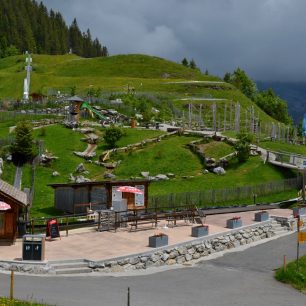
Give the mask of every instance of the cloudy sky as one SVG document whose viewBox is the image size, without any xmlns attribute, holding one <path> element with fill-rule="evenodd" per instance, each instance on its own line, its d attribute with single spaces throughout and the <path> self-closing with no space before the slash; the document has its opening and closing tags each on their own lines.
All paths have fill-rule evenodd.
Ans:
<svg viewBox="0 0 306 306">
<path fill-rule="evenodd" d="M 306 0 L 301 0 L 42 0 L 47 7 L 61 12 L 68 24 L 76 17 L 80 28 L 83 32 L 89 27 L 93 37 L 98 37 L 101 43 L 107 46 L 110 55 L 132 53 L 143 53 L 162 57 L 179 62 L 185 57 L 189 59 L 193 58 L 203 72 L 206 68 L 212 74 L 223 76 L 226 71 L 231 72 L 239 66 L 243 69 L 255 80 L 306 81 Z"/>
</svg>

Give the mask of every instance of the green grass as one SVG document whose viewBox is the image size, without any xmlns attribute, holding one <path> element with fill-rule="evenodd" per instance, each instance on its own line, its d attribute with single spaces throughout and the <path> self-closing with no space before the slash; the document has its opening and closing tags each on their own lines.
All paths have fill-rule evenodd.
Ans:
<svg viewBox="0 0 306 306">
<path fill-rule="evenodd" d="M 239 101 L 241 108 L 241 121 L 243 125 L 245 110 L 252 105 L 259 114 L 262 123 L 274 121 L 252 102 L 233 86 L 227 83 L 219 84 L 188 83 L 180 84 L 175 82 L 192 80 L 209 81 L 221 81 L 219 78 L 202 74 L 198 69 L 191 69 L 177 63 L 153 56 L 131 54 L 129 55 L 119 55 L 101 58 L 84 59 L 74 55 L 61 55 L 57 56 L 43 55 L 33 55 L 33 72 L 31 76 L 31 91 L 47 93 L 49 88 L 53 88 L 67 93 L 71 93 L 71 88 L 75 86 L 77 95 L 85 95 L 90 88 L 100 88 L 103 94 L 107 94 L 119 92 L 127 92 L 128 85 L 135 88 L 135 93 L 150 93 L 156 95 L 160 95 L 170 98 L 178 108 L 183 109 L 183 105 L 190 103 L 203 105 L 208 109 L 203 109 L 204 119 L 211 118 L 211 102 L 197 101 L 178 101 L 181 98 L 210 96 L 214 98 L 228 99 L 226 102 L 218 102 L 218 113 L 222 122 L 225 103 L 229 106 L 231 102 Z M 20 98 L 23 92 L 24 64 L 24 55 L 0 59 L 0 98 L 9 97 Z"/>
<path fill-rule="evenodd" d="M 23 301 L 15 299 L 11 300 L 8 298 L 4 297 L 0 297 L 0 306 L 47 306 L 47 304 L 43 303 L 39 303 L 33 302 Z"/>
<path fill-rule="evenodd" d="M 124 147 L 130 144 L 132 144 L 140 142 L 146 139 L 153 138 L 154 138 L 163 134 L 165 134 L 166 133 L 158 130 L 137 129 L 125 128 L 123 130 L 124 134 L 121 139 L 117 140 L 116 147 Z M 108 149 L 105 143 L 103 141 L 100 145 L 99 143 L 98 150 L 99 150 L 103 151 Z M 102 135 L 103 137 L 103 129 L 101 129 Z"/>
<path fill-rule="evenodd" d="M 299 259 L 299 270 L 297 270 L 297 265 L 296 261 L 294 261 L 288 264 L 285 272 L 283 268 L 278 269 L 275 273 L 275 277 L 278 281 L 292 285 L 295 288 L 301 291 L 306 292 L 306 254 Z"/>
<path fill-rule="evenodd" d="M 276 151 L 281 151 L 294 153 L 304 155 L 306 155 L 306 146 L 304 145 L 299 145 L 289 144 L 281 142 L 263 141 L 259 143 L 259 146 L 264 148 Z"/>
<path fill-rule="evenodd" d="M 296 176 L 294 172 L 277 167 L 268 164 L 264 164 L 260 158 L 261 157 L 253 157 L 243 164 L 240 164 L 236 161 L 232 161 L 224 176 L 220 176 L 210 173 L 203 175 L 199 175 L 189 179 L 177 178 L 173 180 L 160 182 L 160 181 L 151 183 L 150 188 L 150 195 L 160 195 L 181 192 L 188 192 L 215 189 L 221 189 L 231 187 L 237 187 L 242 186 L 255 185 L 267 182 L 276 181 Z"/>
<path fill-rule="evenodd" d="M 263 163 L 259 157 L 253 157 L 243 164 L 238 164 L 235 160 L 231 161 L 225 176 L 218 176 L 212 173 L 202 174 L 202 165 L 198 157 L 189 150 L 186 145 L 199 137 L 173 136 L 156 143 L 147 144 L 142 149 L 112 156 L 114 159 L 123 161 L 115 171 L 116 177 L 126 179 L 131 177 L 140 176 L 140 171 L 149 171 L 151 175 L 174 173 L 176 178 L 168 181 L 158 182 L 152 182 L 150 186 L 150 196 L 181 192 L 188 192 L 251 185 L 280 180 L 295 176 L 294 172 L 282 169 Z M 40 129 L 34 131 L 35 138 L 43 140 L 45 148 L 60 159 L 52 162 L 49 167 L 37 166 L 36 172 L 34 200 L 31 212 L 32 216 L 37 217 L 59 215 L 61 212 L 54 210 L 54 193 L 52 188 L 46 185 L 53 183 L 67 183 L 69 174 L 74 172 L 78 164 L 84 163 L 86 168 L 90 172 L 87 177 L 96 180 L 103 180 L 104 168 L 86 162 L 73 154 L 73 151 L 84 151 L 87 144 L 81 141 L 84 135 L 59 125 L 45 126 L 45 136 L 41 136 Z M 150 130 L 127 129 L 126 134 L 118 143 L 119 147 L 138 142 L 149 137 L 155 137 L 163 132 Z M 221 142 L 212 142 L 205 145 L 205 152 L 213 157 L 218 158 L 232 152 L 233 148 Z M 15 166 L 6 163 L 3 178 L 10 183 L 14 182 Z M 32 175 L 32 168 L 26 164 L 23 170 L 23 187 L 30 187 Z M 277 195 L 271 195 L 270 200 L 275 201 L 290 197 L 287 193 Z M 60 177 L 52 177 L 52 171 L 60 172 Z M 98 150 L 103 151 L 103 142 Z M 267 199 L 258 199 L 258 201 L 269 201 Z M 182 177 L 189 176 L 188 180 Z"/>
<path fill-rule="evenodd" d="M 206 144 L 200 145 L 200 147 L 202 151 L 205 155 L 206 157 L 210 157 L 214 158 L 219 159 L 225 156 L 234 152 L 235 150 L 233 147 L 223 142 L 219 142 L 213 141 Z"/>
<path fill-rule="evenodd" d="M 179 64 L 156 57 L 144 55 L 120 55 L 101 58 L 95 58 L 87 59 L 72 55 L 53 56 L 47 55 L 33 55 L 33 72 L 31 76 L 31 90 L 36 92 L 40 90 L 47 91 L 49 87 L 58 88 L 69 88 L 76 85 L 78 90 L 86 90 L 91 85 L 102 88 L 104 90 L 111 91 L 115 90 L 126 91 L 127 85 L 133 86 L 137 90 L 147 91 L 154 84 L 160 84 L 159 87 L 163 87 L 162 83 L 165 82 L 164 76 L 167 75 L 170 79 L 187 80 L 194 79 L 199 80 L 216 80 L 216 77 L 202 75 L 198 70 L 191 69 Z M 24 68 L 24 56 L 16 56 L 0 59 L 0 97 L 21 97 L 23 88 Z"/>
<path fill-rule="evenodd" d="M 198 175 L 201 170 L 201 164 L 199 159 L 187 148 L 185 146 L 192 141 L 198 139 L 194 137 L 171 137 L 158 143 L 150 144 L 142 150 L 132 151 L 126 154 L 120 154 L 117 158 L 121 160 L 120 166 L 116 169 L 115 174 L 121 178 L 128 178 L 132 176 L 139 176 L 141 171 L 149 171 L 150 175 L 165 174 L 171 172 L 178 176 L 187 175 Z"/>
</svg>

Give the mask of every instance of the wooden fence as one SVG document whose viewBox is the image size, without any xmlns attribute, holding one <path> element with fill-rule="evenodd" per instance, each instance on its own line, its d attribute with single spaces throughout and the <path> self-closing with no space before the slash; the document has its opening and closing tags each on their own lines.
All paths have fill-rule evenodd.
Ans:
<svg viewBox="0 0 306 306">
<path fill-rule="evenodd" d="M 252 199 L 261 196 L 301 188 L 302 184 L 302 178 L 300 175 L 299 177 L 257 185 L 237 187 L 222 189 L 203 190 L 203 191 L 179 193 L 174 193 L 166 195 L 149 197 L 149 208 L 158 209 L 164 207 L 170 207 L 175 208 L 178 206 L 191 205 L 195 205 L 199 207 L 206 207 L 218 204 L 237 201 L 247 199 Z"/>
</svg>

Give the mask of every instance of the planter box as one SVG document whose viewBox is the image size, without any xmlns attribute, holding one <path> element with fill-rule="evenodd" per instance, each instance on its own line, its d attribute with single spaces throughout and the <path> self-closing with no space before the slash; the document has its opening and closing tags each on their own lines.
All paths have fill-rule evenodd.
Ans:
<svg viewBox="0 0 306 306">
<path fill-rule="evenodd" d="M 149 247 L 153 247 L 156 248 L 168 245 L 168 237 L 167 235 L 163 235 L 161 236 L 150 236 L 149 239 Z"/>
<path fill-rule="evenodd" d="M 293 209 L 293 213 L 294 217 L 297 217 L 299 215 L 306 215 L 306 207 L 294 207 Z"/>
<path fill-rule="evenodd" d="M 269 213 L 267 212 L 257 212 L 259 213 L 255 213 L 255 221 L 260 222 L 266 221 L 269 220 Z"/>
<path fill-rule="evenodd" d="M 192 227 L 192 231 L 191 236 L 194 237 L 200 237 L 208 235 L 209 227 L 207 226 L 194 226 L 196 227 Z"/>
<path fill-rule="evenodd" d="M 232 229 L 238 228 L 242 226 L 242 220 L 240 219 L 228 219 L 227 222 L 226 227 Z"/>
</svg>

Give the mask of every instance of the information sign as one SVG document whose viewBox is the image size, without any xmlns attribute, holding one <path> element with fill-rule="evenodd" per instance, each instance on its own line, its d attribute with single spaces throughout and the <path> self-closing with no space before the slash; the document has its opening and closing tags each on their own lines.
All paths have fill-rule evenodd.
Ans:
<svg viewBox="0 0 306 306">
<path fill-rule="evenodd" d="M 140 206 L 144 206 L 145 204 L 145 186 L 143 185 L 136 185 L 135 187 L 143 192 L 142 194 L 135 194 L 135 206 L 140 207 Z"/>
<path fill-rule="evenodd" d="M 305 242 L 306 240 L 306 232 L 299 232 L 298 235 L 298 241 L 301 242 Z"/>
<path fill-rule="evenodd" d="M 52 219 L 47 222 L 46 235 L 47 237 L 54 238 L 60 237 L 60 232 L 58 223 L 56 219 Z"/>
</svg>

